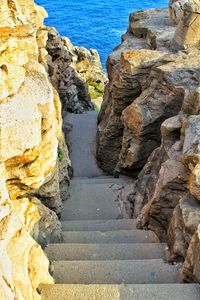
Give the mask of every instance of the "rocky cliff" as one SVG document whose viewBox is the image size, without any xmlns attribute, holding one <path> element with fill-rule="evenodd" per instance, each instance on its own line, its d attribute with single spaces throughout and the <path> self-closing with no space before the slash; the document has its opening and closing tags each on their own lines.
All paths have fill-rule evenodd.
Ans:
<svg viewBox="0 0 200 300">
<path fill-rule="evenodd" d="M 157 233 L 161 240 L 169 242 L 169 259 L 183 260 L 182 278 L 186 281 L 200 281 L 200 275 L 199 268 L 200 264 L 198 252 L 199 248 L 200 201 L 199 168 L 199 143 L 200 109 L 199 105 L 200 75 L 200 2 L 197 0 L 179 1 L 170 1 L 169 9 L 152 9 L 131 14 L 127 33 L 122 36 L 122 43 L 110 55 L 107 62 L 107 66 L 109 79 L 98 121 L 97 148 L 97 157 L 99 165 L 107 172 L 113 174 L 123 173 L 134 177 L 135 181 L 121 192 L 125 202 L 130 202 L 129 216 L 138 217 L 138 227 L 152 229 Z"/>
<path fill-rule="evenodd" d="M 107 80 L 103 70 L 98 52 L 95 50 L 74 46 L 68 38 L 64 37 L 60 37 L 55 28 L 47 27 L 45 29 L 48 36 L 46 47 L 48 54 L 46 58 L 51 82 L 58 92 L 62 103 L 63 112 L 81 113 L 88 110 L 93 110 L 94 108 L 93 102 L 96 103 L 96 99 L 102 98 L 104 91 L 104 85 Z"/>
<path fill-rule="evenodd" d="M 48 261 L 38 243 L 43 246 L 50 242 L 61 240 L 61 226 L 57 216 L 62 211 L 62 200 L 66 199 L 69 182 L 68 169 L 70 162 L 68 156 L 68 151 L 63 138 L 62 129 L 61 106 L 58 94 L 51 84 L 45 69 L 47 65 L 46 58 L 47 54 L 46 47 L 47 35 L 43 22 L 46 12 L 31 0 L 2 0 L 0 8 L 0 229 L 1 242 L 0 279 L 0 299 L 40 299 L 37 289 L 40 283 L 49 283 L 53 281 L 48 272 Z"/>
</svg>

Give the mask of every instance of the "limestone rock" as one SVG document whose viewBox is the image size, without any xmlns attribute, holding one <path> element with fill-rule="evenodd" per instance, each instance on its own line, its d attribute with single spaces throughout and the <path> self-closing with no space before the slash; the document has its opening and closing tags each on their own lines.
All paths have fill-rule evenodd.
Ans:
<svg viewBox="0 0 200 300">
<path fill-rule="evenodd" d="M 57 211 L 61 202 L 61 196 L 60 187 L 68 177 L 67 171 L 70 164 L 67 149 L 63 152 L 63 158 L 66 164 L 65 169 L 60 163 L 58 157 L 58 146 L 63 144 L 61 108 L 60 100 L 56 91 L 52 87 L 45 69 L 46 65 L 46 37 L 43 22 L 46 12 L 31 0 L 20 0 L 6 1 L 2 0 L 0 11 L 0 138 L 0 229 L 0 250 L 1 254 L 0 265 L 0 291 L 1 299 L 8 299 L 33 300 L 40 299 L 37 289 L 41 283 L 53 283 L 52 279 L 48 272 L 49 263 L 41 248 L 35 239 L 44 246 L 49 242 L 61 239 L 61 226 L 56 214 L 43 205 L 34 196 L 38 194 L 40 198 L 52 200 L 47 204 Z M 56 183 L 50 187 L 49 183 L 51 180 Z M 58 174 L 59 167 L 63 175 Z M 69 185 L 66 184 L 65 192 Z"/>
<path fill-rule="evenodd" d="M 199 147 L 200 79 L 199 28 L 199 16 L 198 12 L 199 2 L 194 0 L 188 1 L 170 1 L 170 9 L 171 21 L 167 10 L 148 10 L 131 13 L 128 32 L 123 36 L 121 45 L 114 49 L 110 55 L 107 64 L 109 82 L 107 86 L 101 110 L 98 119 L 97 150 L 97 157 L 99 165 L 107 172 L 116 174 L 125 173 L 137 178 L 135 182 L 124 187 L 120 192 L 121 201 L 125 203 L 130 202 L 129 211 L 134 218 L 138 217 L 137 228 L 153 229 L 162 241 L 169 241 L 170 258 L 185 261 L 182 273 L 183 279 L 190 282 L 199 280 L 199 260 L 195 247 L 199 248 L 199 237 L 195 232 L 200 222 L 199 217 L 199 189 Z M 172 20 L 178 23 L 177 28 Z M 173 51 L 181 49 L 188 51 Z"/>
<path fill-rule="evenodd" d="M 172 20 L 177 24 L 178 24 L 182 16 L 183 11 L 182 8 L 182 7 L 186 1 L 189 1 L 187 0 L 170 0 L 169 3 L 169 13 Z"/>
<path fill-rule="evenodd" d="M 31 236 L 44 248 L 48 245 L 47 244 L 57 243 L 62 241 L 62 231 L 61 224 L 55 212 L 47 208 L 46 206 L 42 205 L 40 201 L 36 198 L 33 198 L 29 201 L 35 206 L 39 213 L 40 217 L 39 221 L 35 224 L 31 232 Z"/>
<path fill-rule="evenodd" d="M 182 11 L 180 16 L 180 20 L 178 23 L 174 37 L 173 42 L 174 47 L 178 49 L 185 49 L 196 46 L 198 47 L 200 44 L 200 4 L 199 0 L 188 0 L 186 1 L 181 1 L 180 5 Z"/>
<path fill-rule="evenodd" d="M 188 248 L 192 238 L 196 231 L 200 222 L 200 207 L 197 200 L 191 195 L 189 194 L 180 200 L 178 205 L 174 211 L 173 216 L 168 232 L 169 249 L 172 258 L 179 258 L 184 261 L 186 257 Z"/>
<path fill-rule="evenodd" d="M 199 153 L 199 149 L 200 127 L 200 116 L 191 116 L 187 121 L 185 125 L 185 137 L 183 150 L 184 156 L 185 159 L 191 172 L 189 183 L 189 188 L 192 195 L 196 197 L 196 199 L 200 200 L 200 187 L 199 174 L 200 168 Z"/>
<path fill-rule="evenodd" d="M 93 107 L 88 92 L 87 86 L 84 80 L 78 75 L 76 71 L 71 65 L 71 56 L 64 43 L 54 28 L 48 28 L 48 39 L 47 43 L 46 48 L 49 54 L 48 65 L 50 78 L 53 85 L 59 92 L 59 95 L 61 99 L 63 111 L 70 112 L 81 113 L 85 110 L 91 110 Z"/>
<path fill-rule="evenodd" d="M 53 85 L 58 90 L 63 106 L 63 111 L 67 111 L 71 112 L 80 113 L 86 110 L 92 110 L 93 106 L 91 102 L 91 98 L 88 91 L 93 92 L 92 96 L 98 95 L 99 96 L 104 89 L 104 84 L 107 79 L 104 73 L 101 65 L 100 58 L 96 50 L 89 50 L 82 47 L 76 47 L 72 45 L 68 38 L 60 37 L 55 29 L 51 27 L 47 27 L 48 33 L 47 50 L 49 54 L 48 64 L 50 77 Z"/>
<path fill-rule="evenodd" d="M 48 261 L 41 248 L 33 239 L 30 234 L 30 232 L 39 220 L 40 216 L 34 204 L 27 199 L 22 199 L 22 203 L 24 203 L 28 211 L 20 210 L 18 204 L 10 201 L 6 188 L 5 181 L 2 177 L 3 167 L 1 164 L 0 189 L 0 202 L 1 208 L 0 225 L 0 237 L 1 241 L 0 246 L 1 257 L 0 264 L 0 294 L 3 299 L 23 299 L 21 300 L 31 299 L 35 300 L 41 298 L 37 291 L 38 288 L 41 283 L 51 284 L 53 281 L 48 272 L 49 265 Z"/>
<path fill-rule="evenodd" d="M 172 21 L 170 20 L 167 9 L 149 9 L 147 10 L 135 12 L 130 15 L 129 22 L 129 27 L 128 31 L 138 38 L 141 38 L 146 40 L 150 48 L 155 50 L 156 49 L 161 50 L 161 49 L 170 47 L 170 41 L 173 36 L 175 31 L 175 27 Z"/>
<path fill-rule="evenodd" d="M 199 256 L 200 250 L 200 225 L 199 225 L 197 230 L 193 236 L 188 250 L 186 259 L 182 269 L 182 277 L 183 281 L 191 283 L 191 282 L 195 282 L 199 283 L 200 281 L 200 260 Z"/>
</svg>

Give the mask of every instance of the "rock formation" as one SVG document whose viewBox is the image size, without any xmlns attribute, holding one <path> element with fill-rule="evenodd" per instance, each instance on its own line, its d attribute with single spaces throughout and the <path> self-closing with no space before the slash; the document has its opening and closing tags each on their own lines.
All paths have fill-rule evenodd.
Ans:
<svg viewBox="0 0 200 300">
<path fill-rule="evenodd" d="M 62 132 L 61 104 L 57 93 L 51 84 L 44 66 L 47 66 L 46 58 L 47 54 L 46 47 L 47 34 L 43 22 L 46 12 L 31 0 L 20 0 L 6 1 L 2 0 L 0 10 L 0 184 L 0 226 L 1 230 L 0 291 L 0 299 L 40 299 L 37 289 L 41 283 L 49 283 L 53 281 L 48 272 L 48 261 L 37 241 L 44 247 L 47 243 L 61 240 L 61 226 L 57 216 L 62 210 L 62 200 L 66 200 L 69 181 L 68 170 L 70 163 Z"/>
<path fill-rule="evenodd" d="M 67 111 L 77 113 L 81 113 L 84 111 L 95 109 L 90 99 L 102 96 L 104 89 L 104 84 L 107 79 L 104 73 L 101 65 L 100 58 L 96 50 L 89 50 L 85 48 L 73 46 L 69 39 L 65 37 L 60 37 L 55 28 L 47 27 L 48 37 L 46 48 L 48 52 L 48 68 L 52 84 L 56 88 L 59 93 L 63 108 L 63 111 Z"/>
<path fill-rule="evenodd" d="M 167 9 L 153 9 L 137 12 L 130 15 L 128 32 L 123 36 L 121 45 L 114 49 L 108 58 L 107 65 L 109 80 L 99 117 L 97 140 L 97 157 L 99 165 L 107 172 L 113 174 L 124 173 L 133 176 L 136 180 L 124 188 L 121 194 L 125 203 L 129 202 L 128 214 L 138 218 L 138 228 L 146 228 L 155 231 L 162 241 L 169 241 L 169 259 L 184 261 L 182 272 L 182 280 L 189 282 L 200 282 L 199 263 L 199 238 L 200 189 L 199 180 L 199 115 L 200 111 L 199 102 L 200 80 L 200 59 L 199 44 L 200 40 L 199 27 L 199 1 L 170 1 L 170 18 Z"/>
<path fill-rule="evenodd" d="M 200 46 L 199 35 L 200 37 L 200 5 L 199 0 L 191 0 L 185 1 L 181 0 L 183 1 L 178 1 L 174 4 L 179 3 L 180 10 L 178 19 L 177 17 L 176 19 L 178 24 L 176 30 L 173 41 L 174 47 L 178 49 L 186 49 L 189 47 Z"/>
</svg>

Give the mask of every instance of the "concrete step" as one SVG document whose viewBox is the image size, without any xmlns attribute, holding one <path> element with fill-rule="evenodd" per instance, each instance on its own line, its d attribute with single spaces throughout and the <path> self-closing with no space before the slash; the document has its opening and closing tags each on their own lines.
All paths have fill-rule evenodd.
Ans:
<svg viewBox="0 0 200 300">
<path fill-rule="evenodd" d="M 109 231 L 105 232 L 95 231 L 64 231 L 63 234 L 63 239 L 64 243 L 91 243 L 95 244 L 102 243 L 104 244 L 109 243 L 109 244 L 116 243 L 155 243 L 159 242 L 159 241 L 155 234 L 151 231 L 139 230 L 121 230 L 119 231 Z"/>
<path fill-rule="evenodd" d="M 199 300 L 200 290 L 200 286 L 196 284 L 155 284 L 115 285 L 91 285 L 93 284 L 86 285 L 60 284 L 54 284 L 50 285 L 41 285 L 40 289 L 42 298 L 42 300 L 97 300 Z"/>
<path fill-rule="evenodd" d="M 121 219 L 117 220 L 91 220 L 77 221 L 79 220 L 73 221 L 62 221 L 62 229 L 65 231 L 97 231 L 126 230 L 131 230 L 136 229 L 136 220 L 132 219 Z"/>
<path fill-rule="evenodd" d="M 149 243 L 148 245 L 144 244 L 51 244 L 46 247 L 45 251 L 50 261 L 56 261 L 61 260 L 59 261 L 72 260 L 70 261 L 80 260 L 84 261 L 85 260 L 129 260 L 154 259 L 164 258 L 165 249 L 167 244 L 155 243 Z"/>
<path fill-rule="evenodd" d="M 98 114 L 94 112 L 87 112 L 82 114 L 67 114 L 64 118 L 63 124 L 70 123 L 73 125 L 72 130 L 66 136 L 68 143 L 70 147 L 70 159 L 71 159 L 75 177 L 97 177 L 103 174 L 103 171 L 99 169 L 97 165 L 95 156 L 96 152 L 96 142 L 97 122 L 97 118 Z"/>
<path fill-rule="evenodd" d="M 180 267 L 179 265 L 173 266 L 166 263 L 161 259 L 147 260 L 130 260 L 98 261 L 56 261 L 52 262 L 51 267 L 51 271 L 56 283 L 85 284 L 123 284 L 121 283 L 130 284 L 144 284 L 167 283 L 179 283 L 179 273 Z"/>
<path fill-rule="evenodd" d="M 99 176 L 101 177 L 91 178 L 80 178 L 76 177 L 71 180 L 71 183 L 86 184 L 114 184 L 121 185 L 123 186 L 129 182 L 131 182 L 130 178 L 116 178 L 109 176 Z"/>
<path fill-rule="evenodd" d="M 84 184 L 72 183 L 69 190 L 70 194 L 70 199 L 64 203 L 64 209 L 62 215 L 62 220 L 96 220 L 103 219 L 101 220 L 116 219 L 121 218 L 121 212 L 119 206 L 117 202 L 117 196 L 111 188 L 111 184 Z"/>
</svg>

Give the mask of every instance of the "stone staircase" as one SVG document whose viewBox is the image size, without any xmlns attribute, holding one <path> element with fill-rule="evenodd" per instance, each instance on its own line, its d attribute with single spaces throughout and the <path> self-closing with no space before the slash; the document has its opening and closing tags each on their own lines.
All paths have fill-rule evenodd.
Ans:
<svg viewBox="0 0 200 300">
<path fill-rule="evenodd" d="M 63 236 L 63 243 L 47 245 L 46 253 L 51 262 L 51 271 L 56 283 L 52 285 L 42 285 L 40 290 L 42 299 L 49 300 L 195 300 L 200 299 L 200 290 L 198 285 L 192 284 L 179 284 L 179 265 L 170 265 L 165 262 L 165 252 L 166 244 L 160 243 L 153 232 L 136 229 L 136 224 L 135 220 L 124 219 L 115 193 L 112 188 L 113 184 L 122 185 L 128 179 L 124 178 L 115 179 L 104 175 L 98 168 L 94 157 L 95 149 L 96 120 L 97 115 L 94 111 L 80 115 L 69 115 L 65 121 L 73 124 L 73 130 L 69 133 L 67 138 L 71 145 L 71 158 L 74 171 L 74 178 L 71 183 L 70 192 L 70 199 L 65 203 L 62 216 Z"/>
</svg>

